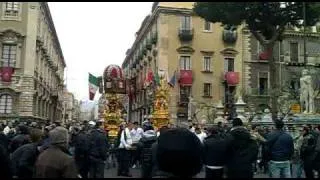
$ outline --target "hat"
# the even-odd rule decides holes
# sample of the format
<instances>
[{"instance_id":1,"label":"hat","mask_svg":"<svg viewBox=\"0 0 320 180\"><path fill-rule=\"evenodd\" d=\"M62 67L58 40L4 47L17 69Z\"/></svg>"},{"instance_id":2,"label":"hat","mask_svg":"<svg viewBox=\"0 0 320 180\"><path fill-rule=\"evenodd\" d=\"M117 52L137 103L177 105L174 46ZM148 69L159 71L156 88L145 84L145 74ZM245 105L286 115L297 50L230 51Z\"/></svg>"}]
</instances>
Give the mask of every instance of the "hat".
<instances>
[{"instance_id":1,"label":"hat","mask_svg":"<svg viewBox=\"0 0 320 180\"><path fill-rule=\"evenodd\" d=\"M186 129L179 128L175 129L169 129L160 134L158 141L157 150L156 156L159 168L162 171L173 174L174 176L183 177L191 177L199 173L202 167L203 161L203 150L202 145L199 139L195 134Z\"/></svg>"},{"instance_id":2,"label":"hat","mask_svg":"<svg viewBox=\"0 0 320 180\"><path fill-rule=\"evenodd\" d=\"M67 143L68 141L68 130L66 128L59 126L55 128L49 132L49 137L51 140L51 144L56 144Z\"/></svg>"}]
</instances>

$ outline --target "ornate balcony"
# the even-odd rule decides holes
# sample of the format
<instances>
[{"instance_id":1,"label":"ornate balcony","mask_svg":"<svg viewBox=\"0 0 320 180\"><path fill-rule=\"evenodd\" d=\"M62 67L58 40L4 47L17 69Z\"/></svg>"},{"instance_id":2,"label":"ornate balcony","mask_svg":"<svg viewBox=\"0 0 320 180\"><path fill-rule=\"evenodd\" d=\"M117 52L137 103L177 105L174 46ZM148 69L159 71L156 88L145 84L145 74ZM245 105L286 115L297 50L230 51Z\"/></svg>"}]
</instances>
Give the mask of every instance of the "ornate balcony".
<instances>
[{"instance_id":1,"label":"ornate balcony","mask_svg":"<svg viewBox=\"0 0 320 180\"><path fill-rule=\"evenodd\" d=\"M237 39L237 27L235 26L226 25L224 28L223 33L223 41L226 43L235 43Z\"/></svg>"},{"instance_id":2,"label":"ornate balcony","mask_svg":"<svg viewBox=\"0 0 320 180\"><path fill-rule=\"evenodd\" d=\"M181 29L180 27L178 34L179 32L179 37L181 41L191 41L193 38L193 31L195 30L191 29Z\"/></svg>"}]
</instances>

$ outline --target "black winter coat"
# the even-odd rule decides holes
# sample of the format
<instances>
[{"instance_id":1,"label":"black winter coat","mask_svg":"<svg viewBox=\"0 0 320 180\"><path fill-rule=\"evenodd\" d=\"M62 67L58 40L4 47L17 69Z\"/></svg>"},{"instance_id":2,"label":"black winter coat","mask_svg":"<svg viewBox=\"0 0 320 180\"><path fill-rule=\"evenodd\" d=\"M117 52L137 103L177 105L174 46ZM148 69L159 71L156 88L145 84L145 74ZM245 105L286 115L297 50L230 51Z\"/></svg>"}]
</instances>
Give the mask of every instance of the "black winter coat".
<instances>
[{"instance_id":1,"label":"black winter coat","mask_svg":"<svg viewBox=\"0 0 320 180\"><path fill-rule=\"evenodd\" d=\"M85 132L81 131L75 138L74 141L74 145L75 149L74 156L76 161L81 160L88 160L89 146L90 145L89 141L88 136Z\"/></svg>"},{"instance_id":2,"label":"black winter coat","mask_svg":"<svg viewBox=\"0 0 320 180\"><path fill-rule=\"evenodd\" d=\"M20 147L26 144L30 143L29 135L24 134L20 134L16 136L11 140L9 147L9 152L12 153Z\"/></svg>"},{"instance_id":3,"label":"black winter coat","mask_svg":"<svg viewBox=\"0 0 320 180\"><path fill-rule=\"evenodd\" d=\"M10 161L8 152L6 151L4 147L0 144L0 179L11 179L12 177L12 175L10 165L11 164Z\"/></svg>"},{"instance_id":4,"label":"black winter coat","mask_svg":"<svg viewBox=\"0 0 320 180\"><path fill-rule=\"evenodd\" d=\"M0 134L0 145L1 145L6 149L4 150L8 151L9 144L9 140L7 136L5 134L1 133Z\"/></svg>"},{"instance_id":5,"label":"black winter coat","mask_svg":"<svg viewBox=\"0 0 320 180\"><path fill-rule=\"evenodd\" d=\"M316 140L314 136L311 133L306 135L303 138L303 140L300 151L300 158L304 161L309 161L311 164L313 160L314 160L316 144Z\"/></svg>"},{"instance_id":6,"label":"black winter coat","mask_svg":"<svg viewBox=\"0 0 320 180\"><path fill-rule=\"evenodd\" d=\"M153 136L147 136L149 137L144 136L141 138L139 143L138 146L141 150L141 155L140 153L142 168L142 178L151 178L152 176L152 169L154 165L153 163L152 154L152 145L157 141L157 137L155 133Z\"/></svg>"},{"instance_id":7,"label":"black winter coat","mask_svg":"<svg viewBox=\"0 0 320 180\"><path fill-rule=\"evenodd\" d=\"M228 173L228 177L237 177L237 176L241 178L244 177L250 178L250 176L253 176L252 167L252 163L256 161L257 160L258 150L258 146L255 140L252 139L250 134L248 130L243 127L235 127L237 128L232 128L229 133L231 134L227 137L228 139L228 150L227 152L228 156L227 165Z\"/></svg>"},{"instance_id":8,"label":"black winter coat","mask_svg":"<svg viewBox=\"0 0 320 180\"><path fill-rule=\"evenodd\" d=\"M107 159L107 155L109 147L110 147L108 142L106 134L103 130L99 129L94 129L90 132L89 139L89 159L92 161L97 161L99 162L104 161Z\"/></svg>"},{"instance_id":9,"label":"black winter coat","mask_svg":"<svg viewBox=\"0 0 320 180\"><path fill-rule=\"evenodd\" d=\"M31 144L26 144L18 148L12 155L11 161L12 163L11 167L12 169L13 175L18 177L19 178L32 178L33 174L34 174L35 166L36 161L39 154L38 148L37 144L33 143L29 143Z\"/></svg>"},{"instance_id":10,"label":"black winter coat","mask_svg":"<svg viewBox=\"0 0 320 180\"><path fill-rule=\"evenodd\" d=\"M228 145L228 141L224 138L220 137L222 136L218 134L214 135L211 135L207 137L204 141L204 164L210 166L223 166L226 164L228 155L227 152Z\"/></svg>"}]
</instances>

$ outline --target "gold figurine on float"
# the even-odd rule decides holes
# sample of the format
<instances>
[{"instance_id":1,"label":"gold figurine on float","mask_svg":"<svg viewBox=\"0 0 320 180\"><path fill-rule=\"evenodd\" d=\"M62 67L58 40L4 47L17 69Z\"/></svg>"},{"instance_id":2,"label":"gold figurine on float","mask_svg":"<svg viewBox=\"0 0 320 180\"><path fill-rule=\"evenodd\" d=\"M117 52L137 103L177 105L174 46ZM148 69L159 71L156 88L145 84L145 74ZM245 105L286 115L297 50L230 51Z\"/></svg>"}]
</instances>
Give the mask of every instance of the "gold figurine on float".
<instances>
[{"instance_id":1,"label":"gold figurine on float","mask_svg":"<svg viewBox=\"0 0 320 180\"><path fill-rule=\"evenodd\" d=\"M161 76L160 79L160 86L158 86L155 93L154 108L152 117L152 121L157 130L158 129L162 128L160 127L167 126L169 123L169 110L168 106L169 98L169 88L167 84L166 80L164 76Z\"/></svg>"}]
</instances>

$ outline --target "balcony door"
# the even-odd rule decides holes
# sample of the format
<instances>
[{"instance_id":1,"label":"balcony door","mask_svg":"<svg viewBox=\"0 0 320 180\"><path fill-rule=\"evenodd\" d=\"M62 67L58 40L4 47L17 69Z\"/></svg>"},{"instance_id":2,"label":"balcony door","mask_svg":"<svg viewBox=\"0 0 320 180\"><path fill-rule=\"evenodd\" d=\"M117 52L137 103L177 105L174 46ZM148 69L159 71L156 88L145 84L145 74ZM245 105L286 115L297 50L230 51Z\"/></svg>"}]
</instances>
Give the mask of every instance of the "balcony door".
<instances>
[{"instance_id":1,"label":"balcony door","mask_svg":"<svg viewBox=\"0 0 320 180\"><path fill-rule=\"evenodd\" d=\"M234 58L232 57L225 57L224 60L224 70L225 74L227 72L233 72L234 70Z\"/></svg>"},{"instance_id":2,"label":"balcony door","mask_svg":"<svg viewBox=\"0 0 320 180\"><path fill-rule=\"evenodd\" d=\"M181 30L190 30L191 28L191 16L181 16Z\"/></svg>"},{"instance_id":3,"label":"balcony door","mask_svg":"<svg viewBox=\"0 0 320 180\"><path fill-rule=\"evenodd\" d=\"M191 94L191 86L180 86L180 102L187 103L189 102L189 98Z\"/></svg>"},{"instance_id":4,"label":"balcony door","mask_svg":"<svg viewBox=\"0 0 320 180\"><path fill-rule=\"evenodd\" d=\"M259 72L258 75L258 89L259 95L268 95L269 85L269 73L267 72Z\"/></svg>"}]
</instances>

